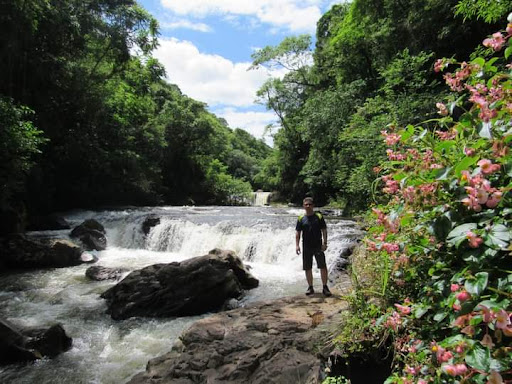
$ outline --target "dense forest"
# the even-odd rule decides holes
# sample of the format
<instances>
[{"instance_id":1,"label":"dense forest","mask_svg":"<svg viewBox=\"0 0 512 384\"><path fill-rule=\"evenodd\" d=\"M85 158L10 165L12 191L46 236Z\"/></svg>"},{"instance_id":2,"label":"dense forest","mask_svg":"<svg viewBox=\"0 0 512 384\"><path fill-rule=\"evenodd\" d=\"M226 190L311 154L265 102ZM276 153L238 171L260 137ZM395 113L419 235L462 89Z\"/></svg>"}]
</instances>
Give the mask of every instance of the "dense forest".
<instances>
[{"instance_id":1,"label":"dense forest","mask_svg":"<svg viewBox=\"0 0 512 384\"><path fill-rule=\"evenodd\" d=\"M280 66L291 70L283 79L271 79L261 88L258 95L261 102L278 114L281 126L274 139L277 150L265 161L262 180L267 190L277 189L289 200L297 202L306 194L314 195L318 203L337 203L348 208L346 212L364 210L370 202L373 182L376 176L372 169L385 157L385 149L380 139L380 132L389 125L413 124L434 117L436 99L446 92L442 76L432 70L435 60L444 56L466 61L482 38L497 28L495 22L506 18L506 2L480 1L400 0L356 0L352 2L333 6L318 22L315 49L311 51L311 38L306 35L286 38L279 46L266 48L253 54L254 66ZM315 61L312 65L304 58L312 54ZM480 8L487 13L482 17L475 17Z\"/></svg>"},{"instance_id":2,"label":"dense forest","mask_svg":"<svg viewBox=\"0 0 512 384\"><path fill-rule=\"evenodd\" d=\"M2 128L0 132L0 209L6 230L18 229L25 216L78 207L86 208L110 205L203 204L229 204L234 197L242 198L262 185L254 181L262 160L272 151L263 141L256 139L241 129L230 129L225 121L208 112L206 105L183 95L177 87L164 81L165 69L150 54L157 45L158 27L156 20L132 0L97 0L89 1L67 0L13 0L2 3L0 18L2 25L0 40L0 112Z\"/></svg>"},{"instance_id":3,"label":"dense forest","mask_svg":"<svg viewBox=\"0 0 512 384\"><path fill-rule=\"evenodd\" d=\"M314 196L318 204L329 204L345 207L347 213L365 210L374 197L375 166L385 157L385 149L378 135L386 126L420 122L436 116L433 106L438 98L446 93L442 75L431 70L436 58L447 56L462 60L468 59L483 37L495 30L506 13L508 2L458 0L442 1L361 0L335 5L319 20L313 50L311 37L306 35L287 37L279 46L262 48L253 55L253 66L283 67L289 70L283 78L270 78L256 95L279 119L273 150L241 129L232 130L225 122L207 111L207 106L182 94L178 87L165 81L165 68L150 55L158 43L158 23L132 0L56 1L14 0L2 3L2 34L0 38L0 113L2 117L0 173L0 207L3 217L38 214L75 207L94 207L111 205L202 204L237 204L251 191L259 188L274 191L281 201L299 203L305 194Z\"/></svg>"}]
</instances>

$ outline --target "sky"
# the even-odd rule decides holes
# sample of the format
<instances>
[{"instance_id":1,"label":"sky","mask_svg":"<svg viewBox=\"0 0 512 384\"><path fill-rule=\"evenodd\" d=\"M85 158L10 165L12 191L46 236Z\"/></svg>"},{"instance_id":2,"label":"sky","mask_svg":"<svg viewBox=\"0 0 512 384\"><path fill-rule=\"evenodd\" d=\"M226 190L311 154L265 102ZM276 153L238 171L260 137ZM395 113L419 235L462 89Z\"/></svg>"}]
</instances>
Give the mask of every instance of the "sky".
<instances>
[{"instance_id":1,"label":"sky","mask_svg":"<svg viewBox=\"0 0 512 384\"><path fill-rule=\"evenodd\" d=\"M256 92L269 76L283 76L282 71L272 73L263 68L248 71L252 61L251 53L266 46L279 44L285 37L307 33L314 36L317 21L331 6L340 1L326 0L138 0L139 4L152 14L160 23L160 33L159 46L153 54L165 67L168 81L179 86L182 92L191 98L207 103L209 111L226 120L231 128L241 128L271 144L272 139L269 133L264 136L266 126L277 121L273 112L256 103Z\"/></svg>"}]
</instances>

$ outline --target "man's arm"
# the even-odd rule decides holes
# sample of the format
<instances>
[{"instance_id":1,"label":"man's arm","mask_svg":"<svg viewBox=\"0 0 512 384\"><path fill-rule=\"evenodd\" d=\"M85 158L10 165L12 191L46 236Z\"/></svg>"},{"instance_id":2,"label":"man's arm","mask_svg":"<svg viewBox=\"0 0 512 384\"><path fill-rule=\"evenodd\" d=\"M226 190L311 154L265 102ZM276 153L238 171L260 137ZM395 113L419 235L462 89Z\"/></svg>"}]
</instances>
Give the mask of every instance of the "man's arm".
<instances>
[{"instance_id":1,"label":"man's arm","mask_svg":"<svg viewBox=\"0 0 512 384\"><path fill-rule=\"evenodd\" d=\"M322 246L322 250L325 251L327 248L327 230L326 228L322 228L321 230L322 234L323 242Z\"/></svg>"},{"instance_id":2,"label":"man's arm","mask_svg":"<svg viewBox=\"0 0 512 384\"><path fill-rule=\"evenodd\" d=\"M296 231L296 253L299 254L300 254L300 243L301 231Z\"/></svg>"}]
</instances>

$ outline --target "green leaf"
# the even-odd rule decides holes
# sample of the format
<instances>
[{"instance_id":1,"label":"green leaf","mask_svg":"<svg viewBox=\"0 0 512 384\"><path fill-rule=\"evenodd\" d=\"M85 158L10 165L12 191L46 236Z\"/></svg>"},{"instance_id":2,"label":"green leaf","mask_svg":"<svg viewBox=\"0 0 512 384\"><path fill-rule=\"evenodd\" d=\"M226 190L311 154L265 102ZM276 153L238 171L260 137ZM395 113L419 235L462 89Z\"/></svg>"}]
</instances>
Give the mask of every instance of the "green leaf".
<instances>
[{"instance_id":1,"label":"green leaf","mask_svg":"<svg viewBox=\"0 0 512 384\"><path fill-rule=\"evenodd\" d=\"M436 180L446 180L448 177L451 171L452 167L447 167L442 169L441 169L437 172L436 176Z\"/></svg>"},{"instance_id":2,"label":"green leaf","mask_svg":"<svg viewBox=\"0 0 512 384\"><path fill-rule=\"evenodd\" d=\"M448 234L447 239L448 244L458 247L466 238L467 232L473 230L477 228L477 224L475 223L466 223L456 227Z\"/></svg>"},{"instance_id":3,"label":"green leaf","mask_svg":"<svg viewBox=\"0 0 512 384\"><path fill-rule=\"evenodd\" d=\"M491 247L496 247L500 249L506 248L510 241L511 237L510 230L506 226L501 224L496 224L498 225L494 225L487 235L485 242L485 244Z\"/></svg>"},{"instance_id":4,"label":"green leaf","mask_svg":"<svg viewBox=\"0 0 512 384\"><path fill-rule=\"evenodd\" d=\"M447 313L445 312L439 312L441 313L437 313L434 317L434 321L439 322L441 322L447 315Z\"/></svg>"},{"instance_id":5,"label":"green leaf","mask_svg":"<svg viewBox=\"0 0 512 384\"><path fill-rule=\"evenodd\" d=\"M451 230L453 225L452 226L452 221L446 215L442 215L435 220L433 226L434 233L439 240L443 240L447 237Z\"/></svg>"},{"instance_id":6,"label":"green leaf","mask_svg":"<svg viewBox=\"0 0 512 384\"><path fill-rule=\"evenodd\" d=\"M479 132L480 137L490 139L492 138L491 127L491 122L482 122L482 124L481 128Z\"/></svg>"},{"instance_id":7,"label":"green leaf","mask_svg":"<svg viewBox=\"0 0 512 384\"><path fill-rule=\"evenodd\" d=\"M419 306L419 307L415 309L414 314L415 318L421 318L430 308L430 306Z\"/></svg>"},{"instance_id":8,"label":"green leaf","mask_svg":"<svg viewBox=\"0 0 512 384\"><path fill-rule=\"evenodd\" d=\"M478 57L471 62L471 63L477 65L482 68L484 67L485 63L485 59L481 57Z\"/></svg>"},{"instance_id":9,"label":"green leaf","mask_svg":"<svg viewBox=\"0 0 512 384\"><path fill-rule=\"evenodd\" d=\"M504 54L506 59L508 59L512 53L512 47L510 46L508 47L507 47Z\"/></svg>"},{"instance_id":10,"label":"green leaf","mask_svg":"<svg viewBox=\"0 0 512 384\"><path fill-rule=\"evenodd\" d=\"M478 157L465 157L463 160L458 163L454 170L456 177L460 177L461 173L463 170L467 170L478 161Z\"/></svg>"},{"instance_id":11,"label":"green leaf","mask_svg":"<svg viewBox=\"0 0 512 384\"><path fill-rule=\"evenodd\" d=\"M480 272L475 275L475 279L470 279L466 280L465 284L465 288L467 292L468 292L473 296L480 296L485 289L486 289L488 282L488 273L486 272Z\"/></svg>"},{"instance_id":12,"label":"green leaf","mask_svg":"<svg viewBox=\"0 0 512 384\"><path fill-rule=\"evenodd\" d=\"M475 344L474 348L466 355L465 360L468 365L473 368L481 371L488 372L490 368L491 361L490 352L488 349L483 347L478 344Z\"/></svg>"}]
</instances>

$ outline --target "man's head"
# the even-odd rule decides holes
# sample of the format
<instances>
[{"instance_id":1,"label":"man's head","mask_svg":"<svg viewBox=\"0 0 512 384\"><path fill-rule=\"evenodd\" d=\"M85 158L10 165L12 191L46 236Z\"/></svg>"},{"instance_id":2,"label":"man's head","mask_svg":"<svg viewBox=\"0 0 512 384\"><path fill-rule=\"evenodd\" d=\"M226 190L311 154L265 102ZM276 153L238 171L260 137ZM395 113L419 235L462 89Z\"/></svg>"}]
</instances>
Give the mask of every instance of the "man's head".
<instances>
[{"instance_id":1,"label":"man's head","mask_svg":"<svg viewBox=\"0 0 512 384\"><path fill-rule=\"evenodd\" d=\"M313 200L314 199L310 197L306 197L303 201L303 207L305 210L307 215L309 215L313 213L314 204Z\"/></svg>"}]
</instances>

